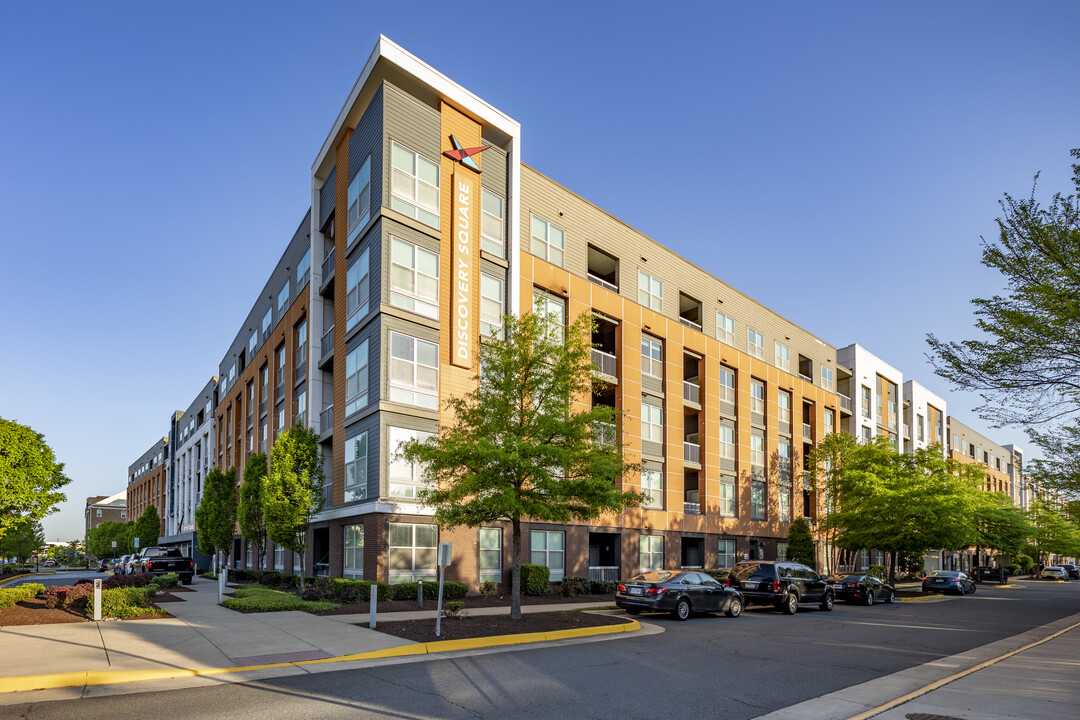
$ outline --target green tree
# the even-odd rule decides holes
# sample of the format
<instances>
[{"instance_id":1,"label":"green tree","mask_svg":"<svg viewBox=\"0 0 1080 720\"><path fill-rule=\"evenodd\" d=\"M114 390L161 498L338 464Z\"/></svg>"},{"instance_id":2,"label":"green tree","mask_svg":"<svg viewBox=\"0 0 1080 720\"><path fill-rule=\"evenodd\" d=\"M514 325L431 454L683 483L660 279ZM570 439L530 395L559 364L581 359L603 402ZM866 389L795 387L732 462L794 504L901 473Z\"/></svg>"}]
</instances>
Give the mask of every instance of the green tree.
<instances>
[{"instance_id":1,"label":"green tree","mask_svg":"<svg viewBox=\"0 0 1080 720\"><path fill-rule=\"evenodd\" d=\"M423 442L413 441L402 445L401 456L424 467L427 484L417 495L434 510L437 523L446 528L508 521L512 530L511 619L521 619L521 522L528 518L548 522L587 521L640 504L641 494L621 491L617 482L639 468L624 461L622 447L613 440L616 417L614 408L589 403L593 377L590 340L592 319L584 313L565 329L539 310L519 317L504 317L502 338L492 338L478 345L479 374L475 390L449 399L440 432Z\"/></svg>"},{"instance_id":2,"label":"green tree","mask_svg":"<svg viewBox=\"0 0 1080 720\"><path fill-rule=\"evenodd\" d=\"M37 521L53 511L57 504L67 499L60 489L71 481L63 474L64 465L56 461L53 451L46 443L43 435L15 422L0 418L0 539L10 529L23 523Z\"/></svg>"},{"instance_id":3,"label":"green tree","mask_svg":"<svg viewBox=\"0 0 1080 720\"><path fill-rule=\"evenodd\" d=\"M279 437L272 447L268 473L264 483L264 512L267 534L274 543L300 554L301 588L304 584L305 551L307 544L307 530L311 517L323 508L322 483L322 456L319 446L319 433L298 424Z\"/></svg>"},{"instance_id":4,"label":"green tree","mask_svg":"<svg viewBox=\"0 0 1080 720\"><path fill-rule=\"evenodd\" d=\"M998 425L1012 424L1027 427L1030 437L1042 450L1046 459L1033 462L1033 474L1045 484L1080 493L1080 280L1080 165L1072 164L1075 195L1055 194L1045 207L1032 196L1020 200L1006 193L1000 203L1004 215L997 219L998 237L994 242L982 240L982 264L1000 273L1007 287L1003 295L974 299L977 339L950 342L928 335L935 371L961 389L979 392L985 403L978 409L982 417ZM1080 159L1080 148L1069 154Z\"/></svg>"},{"instance_id":5,"label":"green tree","mask_svg":"<svg viewBox=\"0 0 1080 720\"><path fill-rule=\"evenodd\" d=\"M0 538L0 559L11 557L15 557L19 563L25 563L30 556L40 551L45 545L44 533L39 521L25 521L10 528L7 534Z\"/></svg>"},{"instance_id":6,"label":"green tree","mask_svg":"<svg viewBox=\"0 0 1080 720\"><path fill-rule=\"evenodd\" d=\"M195 512L195 518L200 550L211 557L217 551L223 552L226 566L233 547L237 518L237 472L233 466L224 471L214 467L207 474L204 482L202 498Z\"/></svg>"},{"instance_id":7,"label":"green tree","mask_svg":"<svg viewBox=\"0 0 1080 720\"><path fill-rule=\"evenodd\" d=\"M1049 503L1037 496L1032 500L1029 512L1030 521L1033 528L1030 545L1036 553L1039 563L1045 565L1049 560L1051 555L1073 556L1080 555L1080 529Z\"/></svg>"},{"instance_id":8,"label":"green tree","mask_svg":"<svg viewBox=\"0 0 1080 720\"><path fill-rule=\"evenodd\" d=\"M125 553L127 546L126 541L128 532L126 523L106 520L88 532L87 537L87 550L97 558L113 558ZM116 547L111 547L114 541L118 543Z\"/></svg>"},{"instance_id":9,"label":"green tree","mask_svg":"<svg viewBox=\"0 0 1080 720\"><path fill-rule=\"evenodd\" d=\"M1025 511L1013 505L1011 499L1003 493L994 493L984 492L980 504L976 510L974 518L977 535L975 545L976 549L987 548L1013 556L1018 555L1031 537L1033 528Z\"/></svg>"},{"instance_id":10,"label":"green tree","mask_svg":"<svg viewBox=\"0 0 1080 720\"><path fill-rule=\"evenodd\" d=\"M156 545L160 536L161 524L159 515L155 506L151 504L144 511L136 521L132 537L138 537L140 541L140 549L143 548Z\"/></svg>"},{"instance_id":11,"label":"green tree","mask_svg":"<svg viewBox=\"0 0 1080 720\"><path fill-rule=\"evenodd\" d=\"M816 569L816 552L809 521L803 516L794 520L789 526L788 537L787 558L799 562Z\"/></svg>"},{"instance_id":12,"label":"green tree","mask_svg":"<svg viewBox=\"0 0 1080 720\"><path fill-rule=\"evenodd\" d=\"M263 569L267 538L267 532L264 511L264 489L267 472L266 454L256 453L249 456L244 472L244 478L240 488L240 500L238 514L240 534L255 548L258 568Z\"/></svg>"}]
</instances>

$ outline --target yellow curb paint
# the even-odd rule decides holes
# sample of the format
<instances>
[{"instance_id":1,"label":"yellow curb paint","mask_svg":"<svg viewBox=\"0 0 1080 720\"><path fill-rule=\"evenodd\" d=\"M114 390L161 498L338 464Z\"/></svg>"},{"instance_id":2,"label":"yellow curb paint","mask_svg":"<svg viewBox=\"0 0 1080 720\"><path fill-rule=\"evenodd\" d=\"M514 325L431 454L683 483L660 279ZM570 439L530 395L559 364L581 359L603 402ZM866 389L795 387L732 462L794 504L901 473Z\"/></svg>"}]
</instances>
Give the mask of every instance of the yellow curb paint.
<instances>
[{"instance_id":1,"label":"yellow curb paint","mask_svg":"<svg viewBox=\"0 0 1080 720\"><path fill-rule=\"evenodd\" d=\"M1055 632L1041 639L988 660L982 662L972 667L936 681L884 704L850 717L846 720L868 720L877 715L946 685L1029 649L1036 647L1080 626L1080 621Z\"/></svg>"},{"instance_id":2,"label":"yellow curb paint","mask_svg":"<svg viewBox=\"0 0 1080 720\"><path fill-rule=\"evenodd\" d=\"M333 663L426 654L508 645L541 642L554 639L566 639L640 630L641 626L636 620L624 624L550 632L540 632L413 644L380 650L332 658L225 668L110 671L92 671L0 678L0 693L5 693L68 687L83 687L193 677L198 677L258 670L297 667L305 665Z\"/></svg>"},{"instance_id":3,"label":"yellow curb paint","mask_svg":"<svg viewBox=\"0 0 1080 720\"><path fill-rule=\"evenodd\" d=\"M925 597L918 597L908 598L906 597L897 599L903 602L918 602L927 601L944 600L955 599L950 597L942 596L929 596Z\"/></svg>"}]
</instances>

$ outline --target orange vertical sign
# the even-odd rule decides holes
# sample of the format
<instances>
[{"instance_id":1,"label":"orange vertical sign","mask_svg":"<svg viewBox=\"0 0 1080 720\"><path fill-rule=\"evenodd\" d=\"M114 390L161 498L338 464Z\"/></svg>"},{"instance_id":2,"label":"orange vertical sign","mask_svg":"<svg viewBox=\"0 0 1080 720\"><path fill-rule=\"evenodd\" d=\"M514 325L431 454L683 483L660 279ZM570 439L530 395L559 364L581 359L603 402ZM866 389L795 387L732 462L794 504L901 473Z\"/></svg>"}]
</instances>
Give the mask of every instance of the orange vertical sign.
<instances>
[{"instance_id":1,"label":"orange vertical sign","mask_svg":"<svg viewBox=\"0 0 1080 720\"><path fill-rule=\"evenodd\" d=\"M478 281L475 269L476 246L473 240L477 230L476 209L480 199L477 194L476 175L468 171L460 172L455 169L452 178L453 212L452 233L453 252L452 257L452 292L451 364L464 368L471 368L473 364L473 346L476 325L472 313L473 305L472 300Z\"/></svg>"}]
</instances>

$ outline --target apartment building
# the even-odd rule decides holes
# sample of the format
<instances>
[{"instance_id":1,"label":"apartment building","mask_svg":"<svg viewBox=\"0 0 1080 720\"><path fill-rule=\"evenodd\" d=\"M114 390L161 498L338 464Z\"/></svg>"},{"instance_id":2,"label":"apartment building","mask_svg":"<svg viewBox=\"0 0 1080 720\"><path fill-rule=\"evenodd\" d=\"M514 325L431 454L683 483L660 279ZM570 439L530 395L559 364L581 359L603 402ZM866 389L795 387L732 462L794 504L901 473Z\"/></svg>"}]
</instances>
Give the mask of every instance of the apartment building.
<instances>
[{"instance_id":1,"label":"apartment building","mask_svg":"<svg viewBox=\"0 0 1080 720\"><path fill-rule=\"evenodd\" d=\"M93 529L105 522L127 522L127 494L126 490L111 496L96 496L87 498L84 512L85 522L85 533L87 534Z\"/></svg>"},{"instance_id":2,"label":"apartment building","mask_svg":"<svg viewBox=\"0 0 1080 720\"><path fill-rule=\"evenodd\" d=\"M161 521L161 532L164 532L163 508L165 507L166 488L168 480L169 438L165 436L156 442L137 460L128 467L128 483L126 493L126 503L129 520L137 520L150 504L155 507Z\"/></svg>"},{"instance_id":3,"label":"apartment building","mask_svg":"<svg viewBox=\"0 0 1080 720\"><path fill-rule=\"evenodd\" d=\"M998 492L1006 494L1015 501L1016 495L1014 484L1014 457L1011 451L961 423L957 418L949 416L947 420L947 433L950 455L953 459L966 464L979 464L984 471L983 489L989 492Z\"/></svg>"},{"instance_id":4,"label":"apartment building","mask_svg":"<svg viewBox=\"0 0 1080 720\"><path fill-rule=\"evenodd\" d=\"M947 405L945 400L914 380L909 380L903 384L903 451L909 454L936 444L942 447L943 452L947 452L946 431Z\"/></svg>"},{"instance_id":5,"label":"apartment building","mask_svg":"<svg viewBox=\"0 0 1080 720\"><path fill-rule=\"evenodd\" d=\"M842 368L839 381L839 392L851 400L851 413L844 418L842 430L862 440L868 440L878 435L885 435L898 450L903 450L905 446L901 442L901 391L904 385L902 373L858 344L852 344L837 350L837 364Z\"/></svg>"}]
</instances>

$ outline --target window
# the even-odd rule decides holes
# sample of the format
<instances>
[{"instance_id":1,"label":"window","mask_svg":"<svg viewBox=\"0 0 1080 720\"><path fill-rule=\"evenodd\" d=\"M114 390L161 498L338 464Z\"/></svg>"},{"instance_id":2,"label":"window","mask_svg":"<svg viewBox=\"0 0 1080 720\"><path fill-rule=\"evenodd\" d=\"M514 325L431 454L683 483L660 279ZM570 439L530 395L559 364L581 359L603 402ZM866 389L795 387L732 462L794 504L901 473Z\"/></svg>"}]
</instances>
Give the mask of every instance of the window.
<instances>
[{"instance_id":1,"label":"window","mask_svg":"<svg viewBox=\"0 0 1080 720\"><path fill-rule=\"evenodd\" d=\"M298 288L302 287L307 281L309 279L310 267L310 247L301 259L296 270L296 282Z\"/></svg>"},{"instance_id":2,"label":"window","mask_svg":"<svg viewBox=\"0 0 1080 720\"><path fill-rule=\"evenodd\" d=\"M364 525L348 525L343 528L344 536L343 542L344 554L343 577L363 580Z\"/></svg>"},{"instance_id":3,"label":"window","mask_svg":"<svg viewBox=\"0 0 1080 720\"><path fill-rule=\"evenodd\" d=\"M642 401L642 440L657 443L663 443L663 411L662 407Z\"/></svg>"},{"instance_id":4,"label":"window","mask_svg":"<svg viewBox=\"0 0 1080 720\"><path fill-rule=\"evenodd\" d=\"M639 271L638 300L639 304L658 312L662 312L662 303L663 285L661 281L651 276L643 271Z\"/></svg>"},{"instance_id":5,"label":"window","mask_svg":"<svg viewBox=\"0 0 1080 720\"><path fill-rule=\"evenodd\" d=\"M365 249L348 269L346 276L346 288L347 310L346 331L351 330L356 324L368 311L370 295L370 249Z\"/></svg>"},{"instance_id":6,"label":"window","mask_svg":"<svg viewBox=\"0 0 1080 720\"><path fill-rule=\"evenodd\" d=\"M295 337L296 352L295 350L296 366L298 369L306 366L307 354L307 323L305 318L296 328Z\"/></svg>"},{"instance_id":7,"label":"window","mask_svg":"<svg viewBox=\"0 0 1080 720\"><path fill-rule=\"evenodd\" d=\"M831 368L823 365L820 367L821 383L821 387L829 392L835 392L835 371Z\"/></svg>"},{"instance_id":8,"label":"window","mask_svg":"<svg viewBox=\"0 0 1080 720\"><path fill-rule=\"evenodd\" d=\"M777 560L782 562L787 561L788 557L788 542L777 542Z\"/></svg>"},{"instance_id":9,"label":"window","mask_svg":"<svg viewBox=\"0 0 1080 720\"><path fill-rule=\"evenodd\" d=\"M717 339L729 345L734 346L734 320L719 311L717 313Z\"/></svg>"},{"instance_id":10,"label":"window","mask_svg":"<svg viewBox=\"0 0 1080 720\"><path fill-rule=\"evenodd\" d=\"M764 383L757 380L751 380L750 388L751 390L751 413L764 414L765 390Z\"/></svg>"},{"instance_id":11,"label":"window","mask_svg":"<svg viewBox=\"0 0 1080 720\"><path fill-rule=\"evenodd\" d=\"M283 432L285 428L285 412L284 401L278 403L276 410L277 416L277 425L276 429L279 434Z\"/></svg>"},{"instance_id":12,"label":"window","mask_svg":"<svg viewBox=\"0 0 1080 720\"><path fill-rule=\"evenodd\" d=\"M280 313L286 305L289 299L290 288L288 279L279 292L277 299L277 309Z\"/></svg>"},{"instance_id":13,"label":"window","mask_svg":"<svg viewBox=\"0 0 1080 720\"><path fill-rule=\"evenodd\" d=\"M748 327L747 340L747 353L759 359L763 359L764 353L764 339L762 334Z\"/></svg>"},{"instance_id":14,"label":"window","mask_svg":"<svg viewBox=\"0 0 1080 720\"><path fill-rule=\"evenodd\" d=\"M871 439L871 431L869 427L863 426L861 429L861 436L864 441L869 442Z\"/></svg>"},{"instance_id":15,"label":"window","mask_svg":"<svg viewBox=\"0 0 1080 720\"><path fill-rule=\"evenodd\" d=\"M735 460L734 428L722 425L719 429L718 442L720 459Z\"/></svg>"},{"instance_id":16,"label":"window","mask_svg":"<svg viewBox=\"0 0 1080 720\"><path fill-rule=\"evenodd\" d=\"M344 461L345 465L344 502L362 500L367 497L368 441L368 434L364 432L347 440L345 444L345 450Z\"/></svg>"},{"instance_id":17,"label":"window","mask_svg":"<svg viewBox=\"0 0 1080 720\"><path fill-rule=\"evenodd\" d=\"M763 481L751 481L751 520L766 520L766 483Z\"/></svg>"},{"instance_id":18,"label":"window","mask_svg":"<svg viewBox=\"0 0 1080 720\"><path fill-rule=\"evenodd\" d=\"M916 426L917 440L921 442L924 441L924 421L923 416L920 414L916 416Z\"/></svg>"},{"instance_id":19,"label":"window","mask_svg":"<svg viewBox=\"0 0 1080 720\"><path fill-rule=\"evenodd\" d=\"M120 513L120 517L121 519L125 519L126 517L126 510L121 510Z\"/></svg>"},{"instance_id":20,"label":"window","mask_svg":"<svg viewBox=\"0 0 1080 720\"><path fill-rule=\"evenodd\" d=\"M776 367L786 372L790 372L790 349L779 342L775 342L775 363Z\"/></svg>"},{"instance_id":21,"label":"window","mask_svg":"<svg viewBox=\"0 0 1080 720\"><path fill-rule=\"evenodd\" d=\"M389 582L393 583L415 581L419 579L434 579L436 570L436 559L438 540L436 525L420 524L390 523L389 531Z\"/></svg>"},{"instance_id":22,"label":"window","mask_svg":"<svg viewBox=\"0 0 1080 720\"><path fill-rule=\"evenodd\" d=\"M791 394L783 390L779 390L777 398L778 400L778 409L777 418L780 423L790 423L791 417Z\"/></svg>"},{"instance_id":23,"label":"window","mask_svg":"<svg viewBox=\"0 0 1080 720\"><path fill-rule=\"evenodd\" d=\"M479 528L479 573L481 582L492 581L498 583L502 581L502 528Z\"/></svg>"},{"instance_id":24,"label":"window","mask_svg":"<svg viewBox=\"0 0 1080 720\"><path fill-rule=\"evenodd\" d=\"M296 391L294 401L294 423L301 425L306 425L306 412L307 406L306 383L302 388ZM252 448L249 442L249 453Z\"/></svg>"},{"instance_id":25,"label":"window","mask_svg":"<svg viewBox=\"0 0 1080 720\"><path fill-rule=\"evenodd\" d=\"M765 450L764 437L756 431L751 434L751 447L750 456L751 466L757 470L762 471L765 465Z\"/></svg>"},{"instance_id":26,"label":"window","mask_svg":"<svg viewBox=\"0 0 1080 720\"><path fill-rule=\"evenodd\" d=\"M562 267L564 263L565 234L562 229L532 214L531 223L531 253L555 265Z\"/></svg>"},{"instance_id":27,"label":"window","mask_svg":"<svg viewBox=\"0 0 1080 720\"><path fill-rule=\"evenodd\" d=\"M559 531L531 531L531 562L549 567L549 581L562 581L564 574L565 534Z\"/></svg>"},{"instance_id":28,"label":"window","mask_svg":"<svg viewBox=\"0 0 1080 720\"><path fill-rule=\"evenodd\" d=\"M425 441L433 436L434 433L412 430L392 426L388 428L390 460L389 465L389 495L394 497L407 498L415 498L417 488L421 486L423 482L422 467L417 463L413 463L400 456L400 446L410 440Z\"/></svg>"},{"instance_id":29,"label":"window","mask_svg":"<svg viewBox=\"0 0 1080 720\"><path fill-rule=\"evenodd\" d=\"M718 542L718 568L732 568L735 563L735 541L720 539Z\"/></svg>"},{"instance_id":30,"label":"window","mask_svg":"<svg viewBox=\"0 0 1080 720\"><path fill-rule=\"evenodd\" d=\"M253 354L257 346L258 338L258 330L253 331L250 337L248 347L248 352L249 356Z\"/></svg>"},{"instance_id":31,"label":"window","mask_svg":"<svg viewBox=\"0 0 1080 720\"><path fill-rule=\"evenodd\" d=\"M735 485L734 478L727 476L720 477L719 492L719 515L725 517L734 517L736 508L735 501Z\"/></svg>"},{"instance_id":32,"label":"window","mask_svg":"<svg viewBox=\"0 0 1080 720\"><path fill-rule=\"evenodd\" d=\"M501 337L502 319L504 313L503 294L503 279L481 272L480 328L481 334L486 336Z\"/></svg>"},{"instance_id":33,"label":"window","mask_svg":"<svg viewBox=\"0 0 1080 720\"><path fill-rule=\"evenodd\" d=\"M360 345L346 355L346 402L345 413L346 417L368 405L369 379L369 349L368 340L365 339Z\"/></svg>"},{"instance_id":34,"label":"window","mask_svg":"<svg viewBox=\"0 0 1080 720\"><path fill-rule=\"evenodd\" d=\"M391 331L390 335L391 347L390 376L390 400L434 410L438 410L438 344Z\"/></svg>"},{"instance_id":35,"label":"window","mask_svg":"<svg viewBox=\"0 0 1080 720\"><path fill-rule=\"evenodd\" d=\"M275 543L274 552L274 569L277 571L284 571L284 548L280 545Z\"/></svg>"},{"instance_id":36,"label":"window","mask_svg":"<svg viewBox=\"0 0 1080 720\"><path fill-rule=\"evenodd\" d=\"M263 317L261 324L261 330L264 338L264 340L270 328L272 320L272 309L268 309L266 313Z\"/></svg>"},{"instance_id":37,"label":"window","mask_svg":"<svg viewBox=\"0 0 1080 720\"><path fill-rule=\"evenodd\" d=\"M721 402L730 403L735 403L735 375L733 371L724 366L720 366L719 371L719 398Z\"/></svg>"},{"instance_id":38,"label":"window","mask_svg":"<svg viewBox=\"0 0 1080 720\"><path fill-rule=\"evenodd\" d=\"M642 535L639 539L639 563L641 572L644 572L663 569L663 536L658 536Z\"/></svg>"},{"instance_id":39,"label":"window","mask_svg":"<svg viewBox=\"0 0 1080 720\"><path fill-rule=\"evenodd\" d=\"M643 468L641 471L642 485L642 491L648 496L642 505L646 508L663 509L663 474L661 470Z\"/></svg>"},{"instance_id":40,"label":"window","mask_svg":"<svg viewBox=\"0 0 1080 720\"><path fill-rule=\"evenodd\" d=\"M778 447L779 465L778 505L779 521L783 523L791 523L791 515L792 478L791 469L791 446L782 442Z\"/></svg>"},{"instance_id":41,"label":"window","mask_svg":"<svg viewBox=\"0 0 1080 720\"><path fill-rule=\"evenodd\" d=\"M230 368L228 378L228 386L231 387L235 383L236 377L236 367L235 362Z\"/></svg>"},{"instance_id":42,"label":"window","mask_svg":"<svg viewBox=\"0 0 1080 720\"><path fill-rule=\"evenodd\" d=\"M824 409L824 424L825 436L835 432L835 418L834 411L830 409Z\"/></svg>"},{"instance_id":43,"label":"window","mask_svg":"<svg viewBox=\"0 0 1080 720\"><path fill-rule=\"evenodd\" d=\"M97 510L96 508L96 517L100 518L101 516L102 518L102 509L98 508Z\"/></svg>"},{"instance_id":44,"label":"window","mask_svg":"<svg viewBox=\"0 0 1080 720\"><path fill-rule=\"evenodd\" d=\"M551 295L541 290L534 288L534 305L538 313L544 314L551 318L553 322L552 333L558 333L558 337L553 337L552 340L561 340L564 327L566 323L566 307L565 300Z\"/></svg>"},{"instance_id":45,"label":"window","mask_svg":"<svg viewBox=\"0 0 1080 720\"><path fill-rule=\"evenodd\" d=\"M348 236L347 245L351 246L367 223L370 217L370 155L349 184L348 189Z\"/></svg>"},{"instance_id":46,"label":"window","mask_svg":"<svg viewBox=\"0 0 1080 720\"><path fill-rule=\"evenodd\" d=\"M481 217L481 249L499 257L505 257L503 233L504 203L503 199L486 188L482 188Z\"/></svg>"},{"instance_id":47,"label":"window","mask_svg":"<svg viewBox=\"0 0 1080 720\"><path fill-rule=\"evenodd\" d=\"M869 387L865 386L861 386L861 410L863 418L871 418L871 391Z\"/></svg>"},{"instance_id":48,"label":"window","mask_svg":"<svg viewBox=\"0 0 1080 720\"><path fill-rule=\"evenodd\" d=\"M642 373L659 379L663 379L663 354L662 345L660 341L646 335L642 335Z\"/></svg>"},{"instance_id":49,"label":"window","mask_svg":"<svg viewBox=\"0 0 1080 720\"><path fill-rule=\"evenodd\" d=\"M390 301L391 305L434 319L438 319L439 311L439 254L420 247L395 237L391 237Z\"/></svg>"},{"instance_id":50,"label":"window","mask_svg":"<svg viewBox=\"0 0 1080 720\"><path fill-rule=\"evenodd\" d=\"M392 146L392 189L391 208L435 228L439 228L440 199L439 194L440 181L438 164L394 142Z\"/></svg>"}]
</instances>

